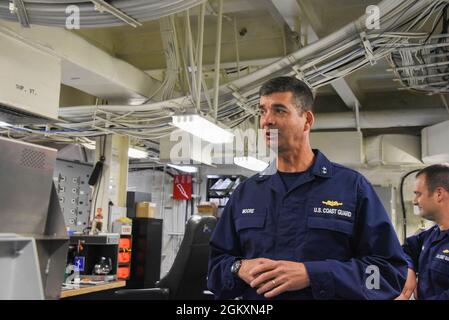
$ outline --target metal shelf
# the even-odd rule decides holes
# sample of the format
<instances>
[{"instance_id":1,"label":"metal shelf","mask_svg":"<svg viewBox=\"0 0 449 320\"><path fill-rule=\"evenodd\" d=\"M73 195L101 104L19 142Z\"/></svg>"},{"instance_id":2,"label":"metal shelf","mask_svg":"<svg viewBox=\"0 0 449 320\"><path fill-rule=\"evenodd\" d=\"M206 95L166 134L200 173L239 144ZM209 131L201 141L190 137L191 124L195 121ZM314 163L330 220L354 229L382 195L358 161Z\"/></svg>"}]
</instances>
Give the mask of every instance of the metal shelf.
<instances>
[{"instance_id":1,"label":"metal shelf","mask_svg":"<svg viewBox=\"0 0 449 320\"><path fill-rule=\"evenodd\" d=\"M239 178L241 183L245 178L244 176L236 175L207 175L207 184L206 201L210 201L213 199L218 199L216 203L219 209L218 216L219 217L222 211L226 205L224 204L219 204L227 200L220 200L223 199L229 199L235 189L235 181ZM227 179L231 179L232 183L227 187L229 188L211 189L211 188L216 182L221 179L223 180ZM216 194L219 193L225 193L223 194Z\"/></svg>"}]
</instances>

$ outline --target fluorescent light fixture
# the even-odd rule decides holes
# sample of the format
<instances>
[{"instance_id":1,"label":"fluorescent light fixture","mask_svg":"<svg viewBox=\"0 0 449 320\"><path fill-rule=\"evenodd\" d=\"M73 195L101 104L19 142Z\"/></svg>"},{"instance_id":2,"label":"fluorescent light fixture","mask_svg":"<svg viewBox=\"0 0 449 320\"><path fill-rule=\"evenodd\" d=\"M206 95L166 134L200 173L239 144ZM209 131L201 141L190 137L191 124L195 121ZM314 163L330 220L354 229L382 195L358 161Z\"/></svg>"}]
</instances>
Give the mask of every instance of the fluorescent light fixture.
<instances>
[{"instance_id":1,"label":"fluorescent light fixture","mask_svg":"<svg viewBox=\"0 0 449 320\"><path fill-rule=\"evenodd\" d=\"M247 156L249 157L234 157L234 164L250 170L260 172L267 168L268 167L268 163L258 159L251 156Z\"/></svg>"},{"instance_id":2,"label":"fluorescent light fixture","mask_svg":"<svg viewBox=\"0 0 449 320\"><path fill-rule=\"evenodd\" d=\"M176 115L172 117L173 125L203 140L216 144L225 143L229 143L233 141L234 136L235 135L204 118L198 115L194 114L188 115Z\"/></svg>"},{"instance_id":3,"label":"fluorescent light fixture","mask_svg":"<svg viewBox=\"0 0 449 320\"><path fill-rule=\"evenodd\" d=\"M170 164L166 164L169 166L178 170L189 173L194 173L198 172L198 168L193 166L186 166Z\"/></svg>"},{"instance_id":4,"label":"fluorescent light fixture","mask_svg":"<svg viewBox=\"0 0 449 320\"><path fill-rule=\"evenodd\" d=\"M0 127L11 127L12 125L8 123L1 121L0 122Z\"/></svg>"},{"instance_id":5,"label":"fluorescent light fixture","mask_svg":"<svg viewBox=\"0 0 449 320\"><path fill-rule=\"evenodd\" d=\"M128 157L130 158L139 159L143 159L148 158L148 152L141 149L133 148L129 148L128 151Z\"/></svg>"}]
</instances>

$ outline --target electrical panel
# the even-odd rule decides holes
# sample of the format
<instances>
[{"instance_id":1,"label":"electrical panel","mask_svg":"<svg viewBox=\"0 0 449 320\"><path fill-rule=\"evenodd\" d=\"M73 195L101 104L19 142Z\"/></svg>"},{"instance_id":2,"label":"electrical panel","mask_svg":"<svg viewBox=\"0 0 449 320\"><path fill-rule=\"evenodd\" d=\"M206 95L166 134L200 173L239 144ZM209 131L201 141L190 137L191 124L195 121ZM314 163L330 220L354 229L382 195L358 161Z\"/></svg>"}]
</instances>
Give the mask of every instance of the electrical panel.
<instances>
[{"instance_id":1,"label":"electrical panel","mask_svg":"<svg viewBox=\"0 0 449 320\"><path fill-rule=\"evenodd\" d=\"M59 160L57 160L56 163L53 180L58 194L60 206L64 216L66 226L71 230L78 232L82 232L88 226L91 204L91 189L88 183L89 178L93 169L92 166L83 164Z\"/></svg>"}]
</instances>

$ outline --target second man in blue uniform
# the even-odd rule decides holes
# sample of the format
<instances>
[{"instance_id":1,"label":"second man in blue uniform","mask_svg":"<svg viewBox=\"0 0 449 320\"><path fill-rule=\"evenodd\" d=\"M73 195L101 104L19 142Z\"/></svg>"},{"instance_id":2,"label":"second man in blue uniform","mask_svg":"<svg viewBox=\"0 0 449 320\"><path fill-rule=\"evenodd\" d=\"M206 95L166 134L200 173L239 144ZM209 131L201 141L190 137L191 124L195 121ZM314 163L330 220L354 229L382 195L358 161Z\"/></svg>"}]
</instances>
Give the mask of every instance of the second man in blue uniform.
<instances>
[{"instance_id":1,"label":"second man in blue uniform","mask_svg":"<svg viewBox=\"0 0 449 320\"><path fill-rule=\"evenodd\" d=\"M416 177L414 194L415 193L414 203L419 209L420 215L424 218L435 222L435 225L427 230L417 235L407 238L403 246L409 265L408 277L404 288L397 300L409 299L414 292L415 294L414 299L427 300L449 300L449 164L436 164L423 169L419 171ZM418 284L416 280L417 274L419 279Z\"/></svg>"}]
</instances>

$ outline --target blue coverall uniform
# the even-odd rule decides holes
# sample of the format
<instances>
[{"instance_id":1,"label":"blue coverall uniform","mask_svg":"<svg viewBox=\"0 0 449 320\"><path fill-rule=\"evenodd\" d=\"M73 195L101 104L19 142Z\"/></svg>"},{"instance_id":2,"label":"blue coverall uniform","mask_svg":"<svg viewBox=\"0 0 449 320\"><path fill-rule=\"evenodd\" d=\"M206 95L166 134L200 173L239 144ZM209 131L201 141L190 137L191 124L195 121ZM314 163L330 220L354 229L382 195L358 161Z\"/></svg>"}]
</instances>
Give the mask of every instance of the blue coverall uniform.
<instances>
[{"instance_id":1,"label":"blue coverall uniform","mask_svg":"<svg viewBox=\"0 0 449 320\"><path fill-rule=\"evenodd\" d=\"M440 231L439 227L436 225L417 235L408 238L403 246L410 268L417 272L419 277L418 284L418 299L439 300L449 300L449 230L444 231Z\"/></svg>"},{"instance_id":2,"label":"blue coverall uniform","mask_svg":"<svg viewBox=\"0 0 449 320\"><path fill-rule=\"evenodd\" d=\"M211 249L208 274L208 287L215 295L217 299L229 299L239 297L246 299L264 299L264 297L231 272L231 265L238 259L266 258L276 260L285 260L305 263L310 281L310 286L302 290L286 292L279 295L276 299L393 299L399 295L405 282L407 271L407 260L386 212L370 183L358 172L331 162L320 151L314 150L315 158L313 165L298 178L288 192L278 174L270 174L277 171L275 162L265 171L250 178L240 184L232 195L211 238Z\"/></svg>"}]
</instances>

